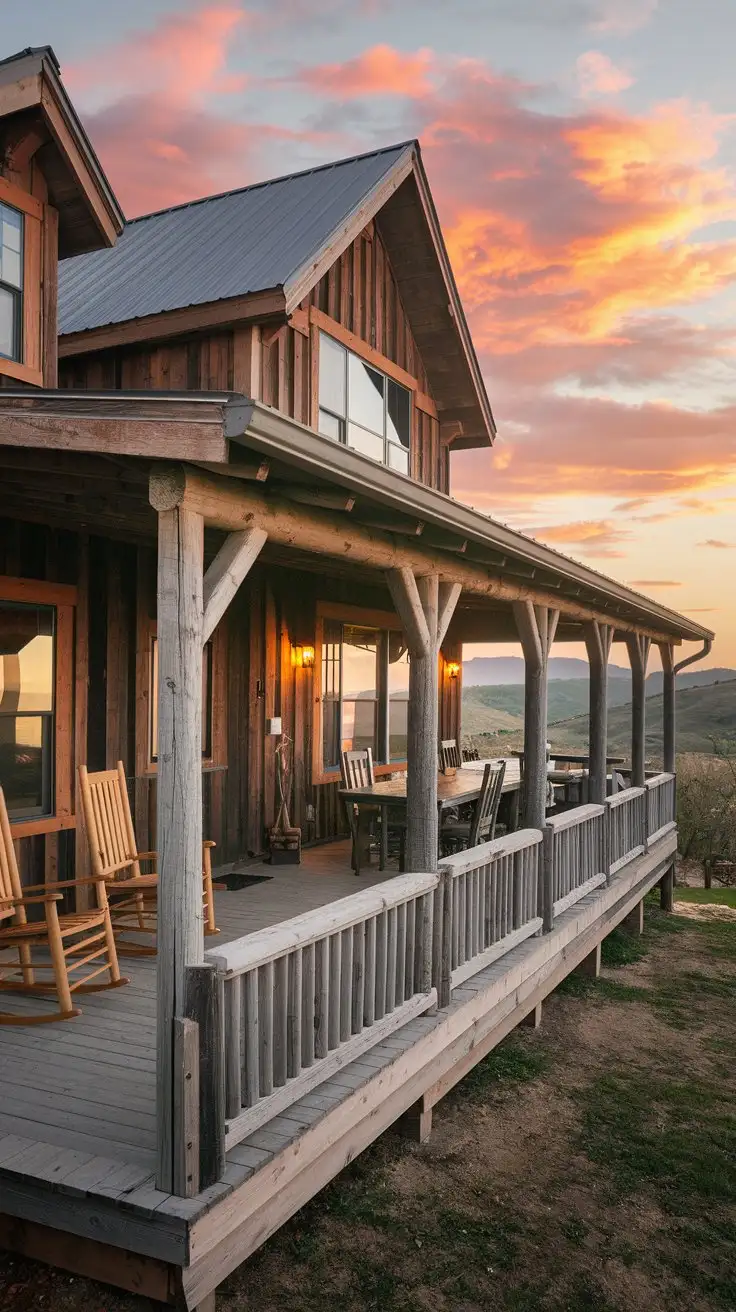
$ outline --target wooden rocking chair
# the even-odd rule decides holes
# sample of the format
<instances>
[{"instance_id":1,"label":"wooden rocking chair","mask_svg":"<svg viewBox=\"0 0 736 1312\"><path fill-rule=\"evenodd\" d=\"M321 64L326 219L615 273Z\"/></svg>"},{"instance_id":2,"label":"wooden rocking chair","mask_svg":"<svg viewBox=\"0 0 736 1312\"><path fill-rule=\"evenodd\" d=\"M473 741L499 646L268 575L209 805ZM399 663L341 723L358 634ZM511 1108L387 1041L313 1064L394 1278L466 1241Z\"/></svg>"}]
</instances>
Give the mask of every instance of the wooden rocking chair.
<instances>
[{"instance_id":1,"label":"wooden rocking chair","mask_svg":"<svg viewBox=\"0 0 736 1312\"><path fill-rule=\"evenodd\" d=\"M104 879L98 878L73 880L22 887L18 869L4 794L0 787L0 990L37 994L57 994L58 1010L39 1013L0 1013L0 1024L19 1025L46 1023L73 1018L81 1013L72 1003L72 993L96 991L125 985L130 981L120 974ZM57 904L64 899L61 890L85 885L95 887L97 905L94 910L60 915ZM45 918L28 922L26 910L30 906L43 906ZM36 948L48 952L50 960L34 958ZM39 981L37 976L41 971L51 978ZM105 973L109 979L92 983Z\"/></svg>"},{"instance_id":2,"label":"wooden rocking chair","mask_svg":"<svg viewBox=\"0 0 736 1312\"><path fill-rule=\"evenodd\" d=\"M132 955L154 955L157 947L127 937L130 933L156 937L158 875L155 869L158 854L154 851L138 852L123 763L119 761L115 769L89 773L84 765L78 767L81 795L93 875L105 882L109 899L112 922L119 951ZM203 881L204 933L209 936L218 933L215 921L211 858L211 850L216 844L208 840L203 843L202 875ZM144 874L140 863L151 864L155 868Z\"/></svg>"}]
</instances>

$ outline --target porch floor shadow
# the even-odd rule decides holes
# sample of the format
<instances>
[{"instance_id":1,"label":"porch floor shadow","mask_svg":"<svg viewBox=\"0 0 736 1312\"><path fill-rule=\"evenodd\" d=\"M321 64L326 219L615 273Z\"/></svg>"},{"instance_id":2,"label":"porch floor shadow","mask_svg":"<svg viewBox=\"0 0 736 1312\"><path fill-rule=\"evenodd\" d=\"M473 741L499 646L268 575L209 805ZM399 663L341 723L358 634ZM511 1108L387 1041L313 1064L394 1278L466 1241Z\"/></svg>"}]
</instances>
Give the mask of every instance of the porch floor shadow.
<instances>
[{"instance_id":1,"label":"porch floor shadow","mask_svg":"<svg viewBox=\"0 0 736 1312\"><path fill-rule=\"evenodd\" d=\"M123 988L76 996L83 1013L74 1020L39 1026L0 1026L0 1167L7 1166L16 1154L29 1174L43 1176L42 1162L54 1160L60 1170L59 1154L44 1153L43 1145L66 1150L63 1160L67 1169L75 1165L119 1178L123 1167L143 1176L153 1171L155 1152L155 1044L156 974L155 957L126 957L120 957L122 971L132 982ZM346 840L304 849L300 866L274 866L264 863L234 865L245 874L273 876L238 891L217 890L215 894L216 918L221 934L205 939L206 949L333 902L396 875L395 868L379 872L375 863L355 877L350 868L350 843ZM47 1001L5 992L0 999L0 1011L21 1015L37 1012Z\"/></svg>"}]
</instances>

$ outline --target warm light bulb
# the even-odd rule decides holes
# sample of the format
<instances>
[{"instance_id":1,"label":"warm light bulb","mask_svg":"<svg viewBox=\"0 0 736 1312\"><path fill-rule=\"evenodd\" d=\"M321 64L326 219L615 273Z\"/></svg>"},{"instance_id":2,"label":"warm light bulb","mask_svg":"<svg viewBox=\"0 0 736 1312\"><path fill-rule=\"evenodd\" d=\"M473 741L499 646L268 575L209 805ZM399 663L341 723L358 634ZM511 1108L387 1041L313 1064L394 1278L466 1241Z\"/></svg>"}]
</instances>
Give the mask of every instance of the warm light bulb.
<instances>
[{"instance_id":1,"label":"warm light bulb","mask_svg":"<svg viewBox=\"0 0 736 1312\"><path fill-rule=\"evenodd\" d=\"M446 669L448 677L452 679L458 679L460 672L460 665L456 662L452 661L446 663Z\"/></svg>"}]
</instances>

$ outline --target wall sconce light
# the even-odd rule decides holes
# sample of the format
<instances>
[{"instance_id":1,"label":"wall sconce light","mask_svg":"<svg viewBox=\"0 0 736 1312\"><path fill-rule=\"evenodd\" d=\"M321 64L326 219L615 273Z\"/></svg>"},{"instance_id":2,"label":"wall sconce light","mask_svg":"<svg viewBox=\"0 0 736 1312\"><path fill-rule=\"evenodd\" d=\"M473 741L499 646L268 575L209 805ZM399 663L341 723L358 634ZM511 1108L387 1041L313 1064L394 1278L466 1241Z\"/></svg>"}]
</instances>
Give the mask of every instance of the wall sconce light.
<instances>
[{"instance_id":1,"label":"wall sconce light","mask_svg":"<svg viewBox=\"0 0 736 1312\"><path fill-rule=\"evenodd\" d=\"M301 668L310 669L314 667L315 661L315 650L313 646L307 645L292 645L292 666L296 668Z\"/></svg>"},{"instance_id":2,"label":"wall sconce light","mask_svg":"<svg viewBox=\"0 0 736 1312\"><path fill-rule=\"evenodd\" d=\"M460 663L453 661L446 662L446 668L447 676L451 679L457 679L460 674Z\"/></svg>"}]
</instances>

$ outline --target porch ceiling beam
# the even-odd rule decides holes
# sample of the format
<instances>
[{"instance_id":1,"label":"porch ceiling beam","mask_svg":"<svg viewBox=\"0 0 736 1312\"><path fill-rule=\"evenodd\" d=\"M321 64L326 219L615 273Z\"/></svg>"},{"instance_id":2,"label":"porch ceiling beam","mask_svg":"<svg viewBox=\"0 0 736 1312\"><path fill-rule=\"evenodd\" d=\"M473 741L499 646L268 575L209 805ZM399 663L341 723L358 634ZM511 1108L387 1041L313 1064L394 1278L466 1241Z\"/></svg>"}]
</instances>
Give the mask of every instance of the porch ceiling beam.
<instances>
[{"instance_id":1,"label":"porch ceiling beam","mask_svg":"<svg viewBox=\"0 0 736 1312\"><path fill-rule=\"evenodd\" d=\"M238 478L246 481L265 482L269 476L270 462L266 459L261 460L232 462L226 465L215 462L205 461L197 461L197 466L209 472L219 473L234 478Z\"/></svg>"},{"instance_id":2,"label":"porch ceiling beam","mask_svg":"<svg viewBox=\"0 0 736 1312\"><path fill-rule=\"evenodd\" d=\"M203 643L207 642L261 551L267 539L266 531L256 528L230 533L206 571L203 582Z\"/></svg>"},{"instance_id":3,"label":"porch ceiling beam","mask_svg":"<svg viewBox=\"0 0 736 1312\"><path fill-rule=\"evenodd\" d=\"M185 464L155 465L150 477L149 496L154 509L161 511L184 505L202 514L206 524L229 531L259 526L268 532L269 542L382 570L409 568L418 576L437 573L443 581L461 583L464 593L508 602L525 601L563 611L566 617L611 623L610 613L568 599L534 584L489 572L491 567L471 564L466 558L423 546L421 540L404 539L398 543L386 530L375 530L351 520L346 521L318 508L294 505L283 498L265 495L254 485L207 475ZM616 629L622 632L642 632L656 641L677 641L672 635L617 616Z\"/></svg>"},{"instance_id":4,"label":"porch ceiling beam","mask_svg":"<svg viewBox=\"0 0 736 1312\"><path fill-rule=\"evenodd\" d=\"M348 513L352 511L356 500L355 496L349 492L336 488L335 489L305 486L293 486L285 485L279 489L281 493L287 500L306 505Z\"/></svg>"}]
</instances>

